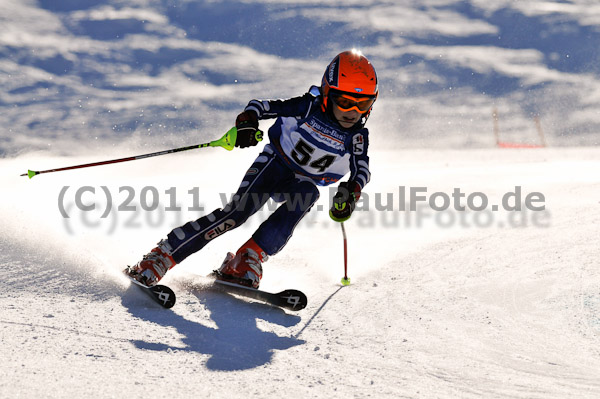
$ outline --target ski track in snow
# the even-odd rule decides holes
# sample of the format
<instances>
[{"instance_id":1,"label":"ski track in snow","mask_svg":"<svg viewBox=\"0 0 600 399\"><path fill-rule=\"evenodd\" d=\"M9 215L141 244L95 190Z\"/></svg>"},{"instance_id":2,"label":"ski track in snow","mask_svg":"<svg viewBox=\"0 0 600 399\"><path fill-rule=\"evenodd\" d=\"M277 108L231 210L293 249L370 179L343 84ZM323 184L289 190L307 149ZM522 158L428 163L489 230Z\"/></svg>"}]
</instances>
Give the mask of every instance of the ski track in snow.
<instances>
[{"instance_id":1,"label":"ski track in snow","mask_svg":"<svg viewBox=\"0 0 600 399\"><path fill-rule=\"evenodd\" d=\"M330 397L513 397L532 398L597 397L600 393L600 288L595 237L600 217L598 210L598 149L433 151L375 152L377 172L367 192L393 192L401 169L407 185L426 185L431 192L450 189L453 180L466 180L465 193L475 188L493 198L516 181L527 191L543 191L550 217L547 227L475 228L441 228L431 224L385 227L376 221L386 213L374 209L356 214L348 224L351 286L339 286L342 273L341 233L323 210L298 230L285 251L265 264L264 289L300 288L309 296L308 308L295 314L206 289L207 279L202 276L218 265L224 252L237 247L253 229L240 227L168 273L164 281L178 293L178 302L172 310L162 310L118 274L124 265L135 261L168 231L163 228L119 229L112 235L88 228L70 236L61 225L55 199L28 198L27 191L48 190L59 181L49 175L15 181L15 170L32 160L2 160L2 168L12 172L2 182L16 184L12 198L3 197L2 216L7 223L1 235L0 265L9 272L0 284L2 359L0 390L8 397L87 397L92 396L115 397L146 397L148 389L178 397ZM128 173L143 174L144 165L91 172L84 177L70 171L69 184L99 185ZM206 176L199 179L209 198L226 185ZM169 162L175 169L188 161L174 156ZM215 152L202 162L219 162L219 153ZM170 184L188 187L185 177ZM545 170L552 178L540 179L539 170Z\"/></svg>"}]
</instances>

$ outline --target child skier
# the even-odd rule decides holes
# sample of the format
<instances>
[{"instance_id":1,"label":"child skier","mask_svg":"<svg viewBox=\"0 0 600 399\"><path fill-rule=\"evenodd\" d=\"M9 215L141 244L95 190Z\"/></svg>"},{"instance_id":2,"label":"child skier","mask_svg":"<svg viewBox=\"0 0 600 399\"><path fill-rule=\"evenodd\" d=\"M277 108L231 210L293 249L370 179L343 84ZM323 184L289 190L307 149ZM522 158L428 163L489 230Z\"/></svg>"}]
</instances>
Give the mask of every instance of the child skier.
<instances>
[{"instance_id":1,"label":"child skier","mask_svg":"<svg viewBox=\"0 0 600 399\"><path fill-rule=\"evenodd\" d=\"M258 121L262 119L278 118L269 131L270 140L248 170L231 202L223 208L176 228L136 265L128 270L131 276L149 286L157 284L167 271L220 235L241 225L271 198L282 203L235 254L228 253L217 274L217 278L257 288L262 277L262 263L282 249L292 235L294 228L319 198L318 185L324 186L337 182L350 171L349 181L340 183L330 211L331 219L340 222L347 220L353 211L362 190L370 179L368 150L368 130L364 127L378 94L377 78L373 66L361 53L354 50L339 53L327 67L323 76L321 87L314 86L302 96L284 100L252 100L236 119L237 135L236 146L243 148L258 145Z\"/></svg>"}]
</instances>

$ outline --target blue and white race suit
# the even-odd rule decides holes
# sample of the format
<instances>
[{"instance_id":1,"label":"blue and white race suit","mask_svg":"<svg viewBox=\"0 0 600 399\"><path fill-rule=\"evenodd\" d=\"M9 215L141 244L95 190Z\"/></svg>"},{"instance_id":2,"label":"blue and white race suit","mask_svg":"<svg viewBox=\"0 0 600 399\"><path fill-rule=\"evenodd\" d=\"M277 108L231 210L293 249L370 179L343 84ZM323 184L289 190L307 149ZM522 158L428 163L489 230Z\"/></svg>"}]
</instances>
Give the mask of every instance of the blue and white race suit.
<instances>
[{"instance_id":1,"label":"blue and white race suit","mask_svg":"<svg viewBox=\"0 0 600 399\"><path fill-rule=\"evenodd\" d=\"M256 112L258 119L277 118L268 135L270 140L248 170L231 202L225 207L175 229L168 236L168 242L173 249L172 256L177 263L201 249L213 239L241 225L270 199L283 203L257 230L251 237L269 256L279 252L291 237L297 224L320 197L316 185L326 186L338 181L350 171L350 180L357 182L363 188L370 179L368 151L368 131L361 122L349 129L343 128L321 109L322 97L314 85L306 95L285 100L251 100L244 110Z\"/></svg>"}]
</instances>

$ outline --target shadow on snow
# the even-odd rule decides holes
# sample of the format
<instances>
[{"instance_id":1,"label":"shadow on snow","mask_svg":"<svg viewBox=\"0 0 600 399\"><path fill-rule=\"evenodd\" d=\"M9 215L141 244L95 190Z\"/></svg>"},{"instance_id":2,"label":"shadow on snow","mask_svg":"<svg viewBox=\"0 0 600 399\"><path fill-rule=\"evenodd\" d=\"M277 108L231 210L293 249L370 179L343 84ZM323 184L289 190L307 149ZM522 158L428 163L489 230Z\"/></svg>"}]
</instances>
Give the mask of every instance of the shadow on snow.
<instances>
[{"instance_id":1,"label":"shadow on snow","mask_svg":"<svg viewBox=\"0 0 600 399\"><path fill-rule=\"evenodd\" d=\"M176 347L166 344L136 340L130 341L139 349L158 351L165 351L169 350L195 352L211 356L205 364L208 369L218 371L228 371L250 369L269 363L272 359L274 350L284 350L304 343L305 341L292 337L284 337L271 332L262 331L257 324L258 319L284 327L293 327L301 321L301 317L288 314L283 310L264 304L237 299L232 295L207 289L196 289L191 291L199 300L199 304L194 303L187 306L205 307L210 313L212 321L216 322L217 328L208 327L199 322L189 320L173 311L163 310L157 306L140 307L137 295L125 294L122 299L123 306L135 317L163 326L173 326L182 336L183 347ZM130 287L130 290L139 291L137 287Z\"/></svg>"}]
</instances>

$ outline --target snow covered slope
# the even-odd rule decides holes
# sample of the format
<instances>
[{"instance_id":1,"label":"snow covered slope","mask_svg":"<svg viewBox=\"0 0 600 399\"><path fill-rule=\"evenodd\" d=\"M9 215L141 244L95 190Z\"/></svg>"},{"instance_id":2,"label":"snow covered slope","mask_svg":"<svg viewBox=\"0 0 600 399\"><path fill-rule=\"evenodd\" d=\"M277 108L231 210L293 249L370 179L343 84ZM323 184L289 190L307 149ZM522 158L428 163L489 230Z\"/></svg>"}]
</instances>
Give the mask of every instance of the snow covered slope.
<instances>
[{"instance_id":1,"label":"snow covered slope","mask_svg":"<svg viewBox=\"0 0 600 399\"><path fill-rule=\"evenodd\" d=\"M597 237L600 220L599 77L598 56L600 10L594 1L368 0L342 2L250 0L207 1L185 0L4 0L0 2L0 216L0 397L147 397L151 393L169 397L476 398L600 398L600 275ZM325 66L338 51L360 47L377 68L382 90L370 120L372 178L357 212L347 224L352 285L342 288L343 260L341 228L327 217L330 192L323 188L321 199L300 225L285 250L265 264L264 289L298 288L309 296L308 308L293 314L207 289L206 275L220 264L226 252L237 249L269 214L269 205L243 226L218 239L171 271L163 280L179 294L173 310L160 309L120 275L124 265L135 263L174 227L223 205L258 152L257 148L230 152L215 148L116 165L39 176L31 180L19 176L29 168L39 170L128 156L216 139L226 131L249 99L296 96L320 80ZM541 121L549 149L496 149L493 133L492 110L497 110L502 141L536 143L535 116ZM435 202L419 201L411 211L410 190ZM505 211L509 207L530 202L519 211ZM476 212L485 196L489 205Z\"/></svg>"},{"instance_id":2,"label":"snow covered slope","mask_svg":"<svg viewBox=\"0 0 600 399\"><path fill-rule=\"evenodd\" d=\"M307 309L293 314L207 290L204 276L219 264L225 252L237 248L253 231L246 225L219 239L171 271L163 281L178 292L178 304L170 311L159 308L118 274L122 266L134 262L169 230L169 211L161 224L158 212L113 213L103 222L100 209L84 217L65 195L72 222L64 221L56 201L66 181L73 188L88 185L118 193L118 187L135 175L137 194L151 181L161 193L173 185L181 194L200 186L207 210L218 205L217 193L228 193L236 187L240 172L224 168L228 158L215 148L206 153L93 169L19 180L13 177L25 166L75 163L81 160L37 157L1 161L3 187L11 186L11 195L2 196L1 266L6 273L0 284L2 359L0 389L6 397L147 397L149 391L177 397L455 397L592 398L600 396L600 274L597 262L598 197L600 169L598 149L574 149L374 152L370 202L348 222L351 286L340 287L343 272L341 231L327 218L327 191L282 253L265 263L264 289L300 288L309 295ZM429 196L438 191L451 195L455 186L468 196L476 191L489 196L490 204L501 204L501 196L521 186L523 197L535 191L544 194L545 211L500 212L435 211L422 203L416 212L400 212L399 187L426 187ZM221 179L201 173L208 164L223 170ZM176 170L194 167L197 171L173 180ZM184 209L194 204L183 194L179 203ZM82 202L103 204L88 192ZM393 210L384 210L388 196L393 197ZM150 161L161 173L147 170ZM267 211L255 215L257 220L267 216ZM376 204L375 193L384 194ZM166 206L169 197L160 194Z\"/></svg>"}]
</instances>

